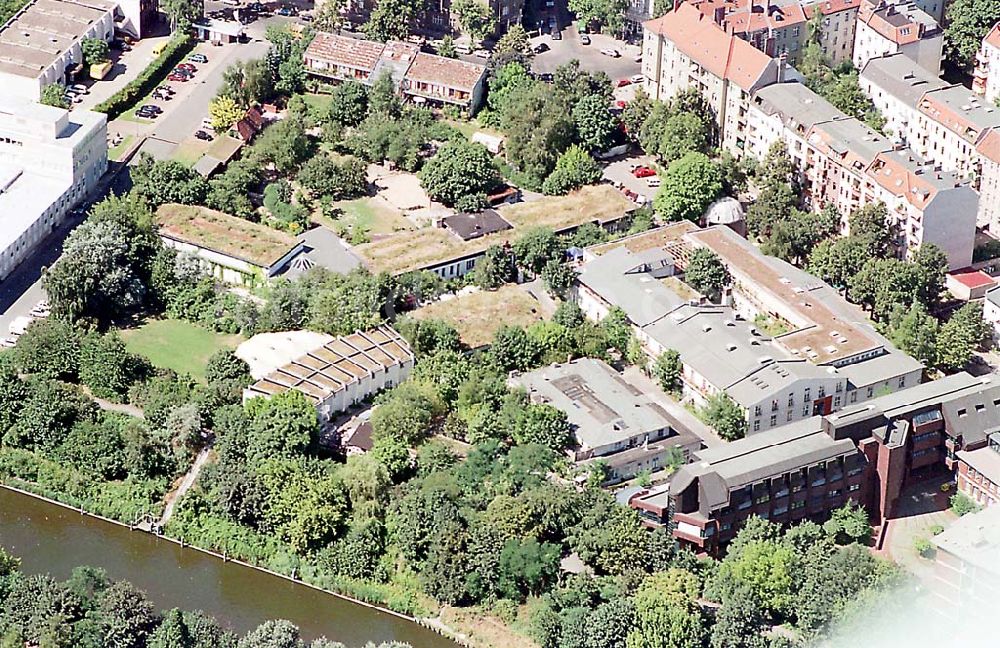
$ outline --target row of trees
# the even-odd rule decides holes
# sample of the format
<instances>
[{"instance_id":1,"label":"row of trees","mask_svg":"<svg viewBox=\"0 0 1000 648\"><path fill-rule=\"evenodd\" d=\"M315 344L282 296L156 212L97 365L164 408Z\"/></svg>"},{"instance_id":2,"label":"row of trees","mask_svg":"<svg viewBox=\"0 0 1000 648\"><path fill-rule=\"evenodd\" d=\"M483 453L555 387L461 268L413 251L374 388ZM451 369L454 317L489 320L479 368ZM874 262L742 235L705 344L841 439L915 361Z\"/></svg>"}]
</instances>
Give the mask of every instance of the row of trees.
<instances>
[{"instance_id":1,"label":"row of trees","mask_svg":"<svg viewBox=\"0 0 1000 648\"><path fill-rule=\"evenodd\" d=\"M0 643L6 646L112 646L116 648L344 648L344 644L323 638L308 642L303 641L296 626L285 620L266 621L243 636L238 636L201 611L171 610L159 612L143 592L127 581L112 581L103 569L84 566L75 568L67 580L60 582L46 574L30 575L19 570L19 560L0 549ZM370 642L365 648L408 648L406 644L394 642L376 645Z\"/></svg>"}]
</instances>

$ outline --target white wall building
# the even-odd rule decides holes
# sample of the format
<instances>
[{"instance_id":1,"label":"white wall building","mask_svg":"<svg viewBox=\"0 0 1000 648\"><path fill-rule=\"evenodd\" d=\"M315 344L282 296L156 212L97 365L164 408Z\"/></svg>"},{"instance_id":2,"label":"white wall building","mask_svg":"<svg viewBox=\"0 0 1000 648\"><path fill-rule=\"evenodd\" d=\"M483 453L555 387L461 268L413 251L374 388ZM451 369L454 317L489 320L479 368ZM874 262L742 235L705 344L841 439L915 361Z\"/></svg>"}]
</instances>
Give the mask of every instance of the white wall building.
<instances>
[{"instance_id":1,"label":"white wall building","mask_svg":"<svg viewBox=\"0 0 1000 648\"><path fill-rule=\"evenodd\" d=\"M824 54L834 66L852 60L859 8L862 0L808 0L802 4L807 20L811 20L817 11L821 14L820 46Z\"/></svg>"},{"instance_id":2,"label":"white wall building","mask_svg":"<svg viewBox=\"0 0 1000 648\"><path fill-rule=\"evenodd\" d=\"M854 66L861 70L871 58L899 53L905 54L922 66L936 73L940 73L944 40L943 32L936 20L909 0L862 0L857 23L853 56Z\"/></svg>"},{"instance_id":3,"label":"white wall building","mask_svg":"<svg viewBox=\"0 0 1000 648\"><path fill-rule=\"evenodd\" d=\"M292 390L299 391L316 406L319 422L324 426L338 414L376 392L393 387L406 379L413 368L415 357L405 339L391 327L381 326L375 329L330 339L318 346L312 346L319 340L312 336L295 336L271 351L269 347L274 341L274 337L257 340L257 336L242 344L236 352L239 357L264 357L263 363L272 362L281 354L296 354L287 361L261 377L244 391L244 401L258 397L269 397Z\"/></svg>"},{"instance_id":4,"label":"white wall building","mask_svg":"<svg viewBox=\"0 0 1000 648\"><path fill-rule=\"evenodd\" d=\"M726 31L694 6L684 3L677 10L645 23L642 68L645 89L652 98L668 101L680 91L690 88L698 89L709 105L720 132L720 141L724 147L739 154L744 147L745 116L753 91L781 80L781 62L768 56L749 43Z\"/></svg>"},{"instance_id":5,"label":"white wall building","mask_svg":"<svg viewBox=\"0 0 1000 648\"><path fill-rule=\"evenodd\" d=\"M986 103L995 103L1000 97L1000 22L992 28L984 39L980 50L977 54L973 85L974 92L984 96Z\"/></svg>"},{"instance_id":6,"label":"white wall building","mask_svg":"<svg viewBox=\"0 0 1000 648\"><path fill-rule=\"evenodd\" d=\"M107 168L107 142L106 115L80 110L71 112L11 96L0 96L0 281L7 277L18 264L34 252L40 241L62 223L67 212L93 189Z\"/></svg>"}]
</instances>

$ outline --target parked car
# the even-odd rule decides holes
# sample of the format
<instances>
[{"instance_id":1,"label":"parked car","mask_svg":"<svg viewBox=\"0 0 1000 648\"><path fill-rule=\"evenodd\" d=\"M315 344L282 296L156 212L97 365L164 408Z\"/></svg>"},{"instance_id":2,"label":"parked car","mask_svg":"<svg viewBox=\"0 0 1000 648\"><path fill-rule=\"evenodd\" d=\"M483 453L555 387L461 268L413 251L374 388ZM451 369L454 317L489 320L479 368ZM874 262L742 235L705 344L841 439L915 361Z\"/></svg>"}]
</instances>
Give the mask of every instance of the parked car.
<instances>
[{"instance_id":1,"label":"parked car","mask_svg":"<svg viewBox=\"0 0 1000 648\"><path fill-rule=\"evenodd\" d=\"M198 139L204 141L211 141L213 138L211 134L204 130L197 130L193 135Z\"/></svg>"},{"instance_id":2,"label":"parked car","mask_svg":"<svg viewBox=\"0 0 1000 648\"><path fill-rule=\"evenodd\" d=\"M191 63L179 63L176 67L176 69L187 70L193 73L197 71L197 67Z\"/></svg>"},{"instance_id":3,"label":"parked car","mask_svg":"<svg viewBox=\"0 0 1000 648\"><path fill-rule=\"evenodd\" d=\"M616 87L624 87L629 85L633 82L629 79L621 79L616 82Z\"/></svg>"},{"instance_id":4,"label":"parked car","mask_svg":"<svg viewBox=\"0 0 1000 648\"><path fill-rule=\"evenodd\" d=\"M539 54L549 50L551 48L545 43L540 43L533 47L533 51L535 54Z\"/></svg>"},{"instance_id":5,"label":"parked car","mask_svg":"<svg viewBox=\"0 0 1000 648\"><path fill-rule=\"evenodd\" d=\"M188 56L188 60L201 64L205 64L208 62L208 58L203 54L199 53L195 53Z\"/></svg>"},{"instance_id":6,"label":"parked car","mask_svg":"<svg viewBox=\"0 0 1000 648\"><path fill-rule=\"evenodd\" d=\"M150 111L145 111L139 110L134 114L140 118L152 120L157 118L158 114Z\"/></svg>"},{"instance_id":7,"label":"parked car","mask_svg":"<svg viewBox=\"0 0 1000 648\"><path fill-rule=\"evenodd\" d=\"M551 73L542 73L538 75L538 79L546 83L552 83L554 80L554 75Z\"/></svg>"},{"instance_id":8,"label":"parked car","mask_svg":"<svg viewBox=\"0 0 1000 648\"><path fill-rule=\"evenodd\" d=\"M641 63L642 61L642 55L641 51L632 59L637 63Z\"/></svg>"},{"instance_id":9,"label":"parked car","mask_svg":"<svg viewBox=\"0 0 1000 648\"><path fill-rule=\"evenodd\" d=\"M483 49L479 49L474 52L474 55L479 58L486 59L490 58L490 51Z\"/></svg>"},{"instance_id":10,"label":"parked car","mask_svg":"<svg viewBox=\"0 0 1000 648\"><path fill-rule=\"evenodd\" d=\"M600 49L600 53L604 55L612 58L616 58L620 57L620 53L616 50L610 48Z\"/></svg>"},{"instance_id":11,"label":"parked car","mask_svg":"<svg viewBox=\"0 0 1000 648\"><path fill-rule=\"evenodd\" d=\"M177 73L171 73L167 78L168 81L175 82L185 82L189 80L190 76Z\"/></svg>"},{"instance_id":12,"label":"parked car","mask_svg":"<svg viewBox=\"0 0 1000 648\"><path fill-rule=\"evenodd\" d=\"M293 16L292 11L288 6L283 6L276 11L276 14L282 16Z\"/></svg>"},{"instance_id":13,"label":"parked car","mask_svg":"<svg viewBox=\"0 0 1000 648\"><path fill-rule=\"evenodd\" d=\"M151 95L154 99L162 101L168 101L173 97L168 93L166 93L155 89Z\"/></svg>"},{"instance_id":14,"label":"parked car","mask_svg":"<svg viewBox=\"0 0 1000 648\"><path fill-rule=\"evenodd\" d=\"M591 40L588 34L580 34L579 40L582 45L589 45L591 44Z\"/></svg>"},{"instance_id":15,"label":"parked car","mask_svg":"<svg viewBox=\"0 0 1000 648\"><path fill-rule=\"evenodd\" d=\"M141 106L139 110L146 111L154 112L158 114L162 113L162 108L153 104L146 104Z\"/></svg>"},{"instance_id":16,"label":"parked car","mask_svg":"<svg viewBox=\"0 0 1000 648\"><path fill-rule=\"evenodd\" d=\"M89 90L86 85L80 84L75 84L69 87L69 89L74 91L80 94L88 94Z\"/></svg>"},{"instance_id":17,"label":"parked car","mask_svg":"<svg viewBox=\"0 0 1000 648\"><path fill-rule=\"evenodd\" d=\"M635 167L632 171L632 175L637 178L646 178L656 176L656 172L653 168L644 165Z\"/></svg>"},{"instance_id":18,"label":"parked car","mask_svg":"<svg viewBox=\"0 0 1000 648\"><path fill-rule=\"evenodd\" d=\"M630 78L631 82L635 84L639 84L644 82L645 78L642 74L637 74L635 75L634 75Z\"/></svg>"},{"instance_id":19,"label":"parked car","mask_svg":"<svg viewBox=\"0 0 1000 648\"><path fill-rule=\"evenodd\" d=\"M646 182L647 186L651 188L655 188L659 187L661 183L661 179L657 176L654 176L647 178Z\"/></svg>"},{"instance_id":20,"label":"parked car","mask_svg":"<svg viewBox=\"0 0 1000 648\"><path fill-rule=\"evenodd\" d=\"M562 35L558 28L559 27L553 27L551 32L551 36L552 40L557 40L557 41L562 39Z\"/></svg>"}]
</instances>

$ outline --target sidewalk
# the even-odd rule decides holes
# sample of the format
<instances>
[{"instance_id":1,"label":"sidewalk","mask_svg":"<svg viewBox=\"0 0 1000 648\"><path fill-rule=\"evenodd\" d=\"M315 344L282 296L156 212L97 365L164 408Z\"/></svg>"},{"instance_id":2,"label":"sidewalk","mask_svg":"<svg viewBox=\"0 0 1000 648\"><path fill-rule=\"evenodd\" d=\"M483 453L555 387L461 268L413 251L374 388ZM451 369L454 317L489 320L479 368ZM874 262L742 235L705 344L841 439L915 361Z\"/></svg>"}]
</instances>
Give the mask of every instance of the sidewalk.
<instances>
[{"instance_id":1,"label":"sidewalk","mask_svg":"<svg viewBox=\"0 0 1000 648\"><path fill-rule=\"evenodd\" d=\"M681 424L702 440L705 446L710 448L726 444L713 430L698 419L682 405L665 393L640 369L634 366L628 366L623 373L628 382L634 385L650 396L674 418Z\"/></svg>"}]
</instances>

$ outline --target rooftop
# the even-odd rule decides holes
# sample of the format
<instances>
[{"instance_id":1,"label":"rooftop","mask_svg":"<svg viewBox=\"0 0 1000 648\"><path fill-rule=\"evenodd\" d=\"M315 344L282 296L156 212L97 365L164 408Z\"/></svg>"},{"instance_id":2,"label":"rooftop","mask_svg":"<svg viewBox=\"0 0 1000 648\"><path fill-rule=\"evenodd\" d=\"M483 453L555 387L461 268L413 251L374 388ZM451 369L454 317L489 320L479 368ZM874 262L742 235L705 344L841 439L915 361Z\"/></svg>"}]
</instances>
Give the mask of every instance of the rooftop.
<instances>
[{"instance_id":1,"label":"rooftop","mask_svg":"<svg viewBox=\"0 0 1000 648\"><path fill-rule=\"evenodd\" d=\"M453 232L458 237L466 241L513 228L496 210L486 209L477 213L459 213L442 219L442 225Z\"/></svg>"},{"instance_id":2,"label":"rooftop","mask_svg":"<svg viewBox=\"0 0 1000 648\"><path fill-rule=\"evenodd\" d=\"M981 270L975 270L971 268L966 268L949 273L950 277L967 288L974 289L993 285L997 282L988 274Z\"/></svg>"},{"instance_id":3,"label":"rooftop","mask_svg":"<svg viewBox=\"0 0 1000 648\"><path fill-rule=\"evenodd\" d=\"M639 326L644 326L661 318L687 302L684 299L657 279L649 272L661 268L672 269L674 261L670 254L658 247L640 252L633 252L626 246L618 246L585 264L578 278L580 283L609 303L621 307L632 322Z\"/></svg>"},{"instance_id":4,"label":"rooftop","mask_svg":"<svg viewBox=\"0 0 1000 648\"><path fill-rule=\"evenodd\" d=\"M70 188L72 183L69 179L61 180L45 177L34 173L26 172L19 166L0 163L0 250L6 250L37 222L51 205L57 202Z\"/></svg>"},{"instance_id":5,"label":"rooftop","mask_svg":"<svg viewBox=\"0 0 1000 648\"><path fill-rule=\"evenodd\" d=\"M440 319L454 326L464 344L474 349L490 343L496 331L504 324L526 327L543 320L543 310L541 304L523 288L515 285L505 285L495 291L474 291L448 299L439 299L410 313L415 319Z\"/></svg>"},{"instance_id":6,"label":"rooftop","mask_svg":"<svg viewBox=\"0 0 1000 648\"><path fill-rule=\"evenodd\" d=\"M777 81L778 71L777 62L755 48L749 43L723 29L694 6L684 2L677 10L644 23L645 30L653 32L670 39L680 51L714 75L731 81L746 91L751 91L762 85Z\"/></svg>"},{"instance_id":7,"label":"rooftop","mask_svg":"<svg viewBox=\"0 0 1000 648\"><path fill-rule=\"evenodd\" d=\"M1000 127L1000 107L989 103L962 86L956 85L931 91L925 94L918 104L919 111L956 133L973 144L977 143L984 129Z\"/></svg>"},{"instance_id":8,"label":"rooftop","mask_svg":"<svg viewBox=\"0 0 1000 648\"><path fill-rule=\"evenodd\" d=\"M319 266L341 274L346 274L356 268L361 266L361 259L351 250L350 246L332 231L325 227L319 226L308 230L297 237L303 244L303 252L292 260L285 272L285 276L296 276L313 267Z\"/></svg>"},{"instance_id":9,"label":"rooftop","mask_svg":"<svg viewBox=\"0 0 1000 648\"><path fill-rule=\"evenodd\" d=\"M369 74L373 71L385 46L383 43L343 36L321 31L317 33L305 51L305 57L312 59L319 59L353 68L362 70Z\"/></svg>"},{"instance_id":10,"label":"rooftop","mask_svg":"<svg viewBox=\"0 0 1000 648\"><path fill-rule=\"evenodd\" d=\"M966 562L1000 577L1000 506L991 506L980 511L962 516L943 532L931 539L938 548Z\"/></svg>"},{"instance_id":11,"label":"rooftop","mask_svg":"<svg viewBox=\"0 0 1000 648\"><path fill-rule=\"evenodd\" d=\"M336 338L304 354L272 371L252 384L247 391L250 396L271 396L291 390L298 390L315 403L321 402L350 384L376 372L412 359L413 354L405 340L393 329L386 325L374 329Z\"/></svg>"},{"instance_id":12,"label":"rooftop","mask_svg":"<svg viewBox=\"0 0 1000 648\"><path fill-rule=\"evenodd\" d=\"M857 119L848 118L824 122L813 127L810 131L808 138L809 142L844 166L858 173L862 173L875 159L879 153L892 151L895 147L886 137L878 133Z\"/></svg>"},{"instance_id":13,"label":"rooftop","mask_svg":"<svg viewBox=\"0 0 1000 648\"><path fill-rule=\"evenodd\" d=\"M0 72L32 78L37 78L77 41L83 37L95 22L114 11L116 4L109 0L32 0L6 23L0 27Z\"/></svg>"},{"instance_id":14,"label":"rooftop","mask_svg":"<svg viewBox=\"0 0 1000 648\"><path fill-rule=\"evenodd\" d=\"M726 227L713 227L689 233L686 238L698 245L710 248L719 256L739 282L773 296L771 303L781 304L783 308L779 314L795 328L792 332L780 336L775 340L792 354L818 364L837 363L867 351L884 348L884 341L867 327L848 318L841 302L843 298L825 282L778 259L762 254L759 249Z\"/></svg>"},{"instance_id":15,"label":"rooftop","mask_svg":"<svg viewBox=\"0 0 1000 648\"><path fill-rule=\"evenodd\" d=\"M798 1L777 1L773 0L759 4L756 0L696 0L692 2L708 19L715 19L717 10L722 12L722 28L738 34L749 33L765 30L776 30L803 24L806 19L803 9Z\"/></svg>"},{"instance_id":16,"label":"rooftop","mask_svg":"<svg viewBox=\"0 0 1000 648\"><path fill-rule=\"evenodd\" d=\"M451 87L469 92L473 90L486 73L485 65L420 52L416 56L406 73L406 80L413 82L423 82Z\"/></svg>"},{"instance_id":17,"label":"rooftop","mask_svg":"<svg viewBox=\"0 0 1000 648\"><path fill-rule=\"evenodd\" d=\"M871 82L914 109L919 103L921 97L927 92L947 87L950 85L925 68L919 65L907 55L900 53L870 59L861 72L860 78Z\"/></svg>"},{"instance_id":18,"label":"rooftop","mask_svg":"<svg viewBox=\"0 0 1000 648\"><path fill-rule=\"evenodd\" d=\"M757 91L754 96L754 103L768 115L779 115L785 125L803 136L817 123L843 118L845 114L802 83L791 82L773 84Z\"/></svg>"},{"instance_id":19,"label":"rooftop","mask_svg":"<svg viewBox=\"0 0 1000 648\"><path fill-rule=\"evenodd\" d=\"M278 368L332 341L333 337L326 334L305 330L291 331L257 334L239 345L234 353L248 364L252 378L259 379Z\"/></svg>"},{"instance_id":20,"label":"rooftop","mask_svg":"<svg viewBox=\"0 0 1000 648\"><path fill-rule=\"evenodd\" d=\"M996 164L1000 164L1000 127L989 129L984 137L982 137L977 145L977 150L983 157L987 158Z\"/></svg>"},{"instance_id":21,"label":"rooftop","mask_svg":"<svg viewBox=\"0 0 1000 648\"><path fill-rule=\"evenodd\" d=\"M296 238L286 233L205 207L169 203L160 206L156 212L155 219L161 235L174 240L217 252L265 268L269 268L283 258L287 253L300 244Z\"/></svg>"},{"instance_id":22,"label":"rooftop","mask_svg":"<svg viewBox=\"0 0 1000 648\"><path fill-rule=\"evenodd\" d=\"M966 450L956 452L956 456L978 472L982 474L993 483L1000 483L1000 451L994 447L987 446L971 451Z\"/></svg>"},{"instance_id":23,"label":"rooftop","mask_svg":"<svg viewBox=\"0 0 1000 648\"><path fill-rule=\"evenodd\" d=\"M943 172L934 169L933 165L927 163L909 149L880 153L867 172L879 185L896 196L902 197L915 207L921 210L925 209L934 199L940 191L956 188L963 184L960 179L954 172Z\"/></svg>"},{"instance_id":24,"label":"rooftop","mask_svg":"<svg viewBox=\"0 0 1000 648\"><path fill-rule=\"evenodd\" d=\"M815 12L818 11L825 16L843 11L856 10L860 7L861 0L805 0L803 8L807 19L811 19Z\"/></svg>"},{"instance_id":25,"label":"rooftop","mask_svg":"<svg viewBox=\"0 0 1000 648\"><path fill-rule=\"evenodd\" d=\"M920 361L900 351L894 349L886 353L870 358L860 362L852 363L838 367L838 372L847 378L850 389L859 389L870 385L875 386L905 374L920 371L924 366Z\"/></svg>"},{"instance_id":26,"label":"rooftop","mask_svg":"<svg viewBox=\"0 0 1000 648\"><path fill-rule=\"evenodd\" d=\"M580 445L587 448L596 448L624 441L670 427L689 436L686 430L678 430L678 423L653 399L625 381L615 370L600 360L582 358L567 363L550 365L515 377L513 381L526 388L534 401L547 403L566 413Z\"/></svg>"}]
</instances>

